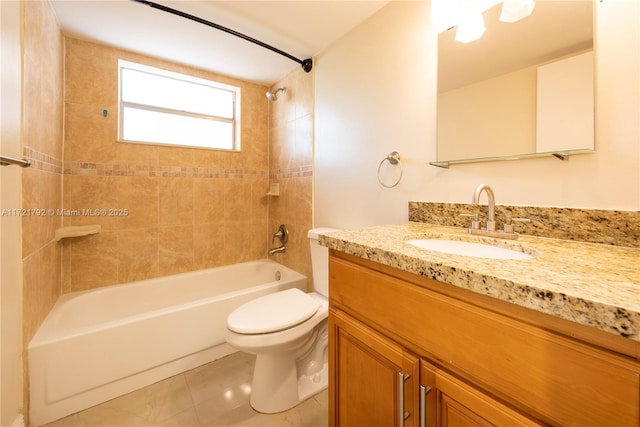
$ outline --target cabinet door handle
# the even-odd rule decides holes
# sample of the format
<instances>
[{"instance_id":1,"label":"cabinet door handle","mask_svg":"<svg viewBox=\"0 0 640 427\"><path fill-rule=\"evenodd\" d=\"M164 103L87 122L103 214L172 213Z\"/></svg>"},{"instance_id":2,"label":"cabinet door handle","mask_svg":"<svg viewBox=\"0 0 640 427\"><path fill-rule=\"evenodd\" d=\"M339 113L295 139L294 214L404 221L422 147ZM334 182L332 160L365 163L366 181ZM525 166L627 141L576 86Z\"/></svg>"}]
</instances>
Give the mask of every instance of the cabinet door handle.
<instances>
[{"instance_id":1,"label":"cabinet door handle","mask_svg":"<svg viewBox=\"0 0 640 427\"><path fill-rule=\"evenodd\" d=\"M404 427L404 421L410 416L409 412L405 412L405 404L404 406L405 394L404 389L405 381L411 376L400 371L398 374L398 427Z\"/></svg>"},{"instance_id":2,"label":"cabinet door handle","mask_svg":"<svg viewBox=\"0 0 640 427\"><path fill-rule=\"evenodd\" d=\"M419 397L420 403L420 418L419 427L426 427L427 409L427 405L426 398L427 394L431 391L431 387L427 386L420 385L420 393Z\"/></svg>"}]
</instances>

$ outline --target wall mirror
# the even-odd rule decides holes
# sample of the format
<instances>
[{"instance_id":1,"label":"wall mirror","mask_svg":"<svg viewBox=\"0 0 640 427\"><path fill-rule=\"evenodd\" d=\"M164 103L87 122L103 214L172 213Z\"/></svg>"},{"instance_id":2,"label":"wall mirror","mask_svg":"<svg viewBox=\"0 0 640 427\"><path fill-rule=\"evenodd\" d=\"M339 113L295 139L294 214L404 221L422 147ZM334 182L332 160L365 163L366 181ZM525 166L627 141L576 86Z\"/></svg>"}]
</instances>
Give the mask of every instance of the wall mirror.
<instances>
[{"instance_id":1,"label":"wall mirror","mask_svg":"<svg viewBox=\"0 0 640 427\"><path fill-rule=\"evenodd\" d=\"M486 30L481 39L468 43L455 42L455 28L440 32L438 43L437 161L430 164L446 167L451 163L512 159L551 154L564 159L571 153L594 152L594 83L593 79L594 59L594 0L566 0L546 1L538 0L531 15L515 23L500 22L501 2L483 13Z\"/></svg>"}]
</instances>

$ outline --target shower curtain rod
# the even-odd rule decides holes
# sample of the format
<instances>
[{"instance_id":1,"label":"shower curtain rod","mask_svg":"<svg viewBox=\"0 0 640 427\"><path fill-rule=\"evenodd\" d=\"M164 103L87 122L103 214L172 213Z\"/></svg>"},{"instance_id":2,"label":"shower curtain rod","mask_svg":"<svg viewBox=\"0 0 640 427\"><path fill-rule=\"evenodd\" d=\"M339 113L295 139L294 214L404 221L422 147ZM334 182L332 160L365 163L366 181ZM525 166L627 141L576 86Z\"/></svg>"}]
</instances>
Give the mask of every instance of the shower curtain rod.
<instances>
[{"instance_id":1,"label":"shower curtain rod","mask_svg":"<svg viewBox=\"0 0 640 427\"><path fill-rule=\"evenodd\" d=\"M169 7L164 6L160 4L145 0L130 0L132 1L144 4L153 8L157 9L197 22L222 31L258 45L288 58L300 64L302 68L305 72L310 72L314 63L311 58L301 60L279 49L244 34L206 20Z\"/></svg>"}]
</instances>

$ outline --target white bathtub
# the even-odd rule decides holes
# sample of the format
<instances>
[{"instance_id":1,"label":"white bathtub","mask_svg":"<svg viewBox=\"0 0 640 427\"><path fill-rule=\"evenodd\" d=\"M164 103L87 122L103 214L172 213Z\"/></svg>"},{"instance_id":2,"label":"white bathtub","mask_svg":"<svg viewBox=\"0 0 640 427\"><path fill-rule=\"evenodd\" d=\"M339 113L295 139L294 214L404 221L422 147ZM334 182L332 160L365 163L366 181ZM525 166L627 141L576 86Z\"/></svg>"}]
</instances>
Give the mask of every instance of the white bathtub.
<instances>
[{"instance_id":1,"label":"white bathtub","mask_svg":"<svg viewBox=\"0 0 640 427\"><path fill-rule=\"evenodd\" d=\"M236 351L224 342L227 315L242 303L266 294L294 287L307 291L307 277L270 260L261 260L102 288L95 290L66 294L60 297L30 343L28 349L30 380L30 421L36 427L224 356Z\"/></svg>"}]
</instances>

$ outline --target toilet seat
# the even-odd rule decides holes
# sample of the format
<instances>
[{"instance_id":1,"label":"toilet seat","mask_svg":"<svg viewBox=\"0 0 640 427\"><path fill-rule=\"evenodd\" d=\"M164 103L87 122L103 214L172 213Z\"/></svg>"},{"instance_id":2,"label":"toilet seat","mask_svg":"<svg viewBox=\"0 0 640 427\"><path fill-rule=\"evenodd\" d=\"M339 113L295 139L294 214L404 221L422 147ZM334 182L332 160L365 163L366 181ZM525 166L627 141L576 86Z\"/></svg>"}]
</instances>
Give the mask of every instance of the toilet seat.
<instances>
[{"instance_id":1,"label":"toilet seat","mask_svg":"<svg viewBox=\"0 0 640 427\"><path fill-rule=\"evenodd\" d=\"M319 309L321 303L295 287L287 290L266 295L248 302L239 307L230 314L227 319L227 326L231 331L241 334L262 334L275 332L290 328L300 324L311 318Z\"/></svg>"}]
</instances>

